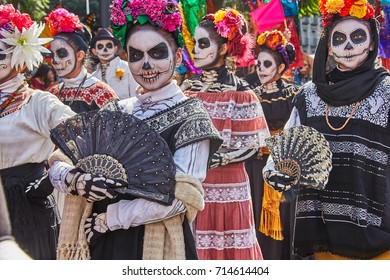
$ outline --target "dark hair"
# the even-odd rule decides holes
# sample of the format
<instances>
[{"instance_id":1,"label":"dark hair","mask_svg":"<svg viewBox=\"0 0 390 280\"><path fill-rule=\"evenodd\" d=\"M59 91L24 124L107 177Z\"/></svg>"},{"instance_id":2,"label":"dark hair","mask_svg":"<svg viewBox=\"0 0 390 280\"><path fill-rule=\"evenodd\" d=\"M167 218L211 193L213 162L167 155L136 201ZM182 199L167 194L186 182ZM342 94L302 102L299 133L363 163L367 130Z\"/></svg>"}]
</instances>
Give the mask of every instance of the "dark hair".
<instances>
[{"instance_id":1,"label":"dark hair","mask_svg":"<svg viewBox=\"0 0 390 280\"><path fill-rule=\"evenodd\" d=\"M50 81L49 81L47 76L50 71L52 71L55 77L55 82L58 78L57 74L53 67L49 65L46 63L42 63L36 71L33 76L33 78L35 78L39 77L43 82L45 87L47 87L50 85Z\"/></svg>"},{"instance_id":2,"label":"dark hair","mask_svg":"<svg viewBox=\"0 0 390 280\"><path fill-rule=\"evenodd\" d=\"M64 33L66 32L59 33L53 38L57 39L58 38L63 40L69 43L76 52L80 51L84 51L86 54L88 50L91 38L91 34L85 25L83 25L83 29L82 30L78 30L74 32Z\"/></svg>"},{"instance_id":3,"label":"dark hair","mask_svg":"<svg viewBox=\"0 0 390 280\"><path fill-rule=\"evenodd\" d=\"M286 65L285 69L283 70L281 74L282 74L288 69L289 65L291 65L295 59L296 55L295 47L291 43L287 42L285 47L289 61L289 64L286 63L283 57L283 55L276 50L275 51L270 49L264 45L260 46L260 52L266 52L273 56L277 65L278 66L282 64L282 63Z\"/></svg>"}]
</instances>

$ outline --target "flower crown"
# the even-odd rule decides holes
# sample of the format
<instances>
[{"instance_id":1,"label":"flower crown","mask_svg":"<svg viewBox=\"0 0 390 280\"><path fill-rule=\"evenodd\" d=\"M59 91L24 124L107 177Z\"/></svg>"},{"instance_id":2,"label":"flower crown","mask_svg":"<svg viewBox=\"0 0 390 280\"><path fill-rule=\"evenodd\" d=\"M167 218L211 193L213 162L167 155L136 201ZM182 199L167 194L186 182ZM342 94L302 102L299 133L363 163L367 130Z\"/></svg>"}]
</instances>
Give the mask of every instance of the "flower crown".
<instances>
[{"instance_id":1,"label":"flower crown","mask_svg":"<svg viewBox=\"0 0 390 280\"><path fill-rule=\"evenodd\" d=\"M181 34L181 30L182 18L176 3L172 0L114 0L110 6L110 11L111 15L110 18L112 25L113 32L115 37L119 38L123 46L125 43L125 38L129 23L133 23L137 22L142 25L146 23L151 23L151 24L169 32L177 31L178 37L177 42L181 48L183 45L183 40Z\"/></svg>"},{"instance_id":2,"label":"flower crown","mask_svg":"<svg viewBox=\"0 0 390 280\"><path fill-rule=\"evenodd\" d=\"M28 14L22 13L14 8L12 4L7 4L5 5L0 5L0 41L1 41L9 46L6 50L0 51L1 54L7 54L12 53L11 65L12 69L16 67L23 68L25 64L29 70L33 70L35 67L39 66L43 59L42 53L51 53L43 45L51 41L51 39L38 38L44 29L44 25L39 25L31 19Z\"/></svg>"},{"instance_id":3,"label":"flower crown","mask_svg":"<svg viewBox=\"0 0 390 280\"><path fill-rule=\"evenodd\" d=\"M252 50L254 47L254 41L251 35L242 33L242 28L245 24L244 20L238 11L234 9L229 8L225 9L221 9L214 14L209 14L204 17L203 20L212 20L217 30L217 33L222 37L228 39L228 52L232 54L235 58L238 64L244 64L254 59Z\"/></svg>"},{"instance_id":4,"label":"flower crown","mask_svg":"<svg viewBox=\"0 0 390 280\"><path fill-rule=\"evenodd\" d=\"M48 26L53 37L59 33L69 33L74 32L78 30L82 30L83 28L78 16L70 12L63 8L59 8L54 10L44 19L46 19L46 23Z\"/></svg>"},{"instance_id":5,"label":"flower crown","mask_svg":"<svg viewBox=\"0 0 390 280\"><path fill-rule=\"evenodd\" d=\"M288 54L286 50L287 40L279 30L274 30L272 31L266 31L259 35L257 39L257 42L259 46L264 46L271 50L279 52L282 56L287 68L291 63Z\"/></svg>"},{"instance_id":6,"label":"flower crown","mask_svg":"<svg viewBox=\"0 0 390 280\"><path fill-rule=\"evenodd\" d=\"M333 19L336 14L338 14L342 17L350 16L362 19L368 20L374 18L375 11L373 7L365 0L320 0L320 11L322 15L322 25L327 26L331 24Z\"/></svg>"}]
</instances>

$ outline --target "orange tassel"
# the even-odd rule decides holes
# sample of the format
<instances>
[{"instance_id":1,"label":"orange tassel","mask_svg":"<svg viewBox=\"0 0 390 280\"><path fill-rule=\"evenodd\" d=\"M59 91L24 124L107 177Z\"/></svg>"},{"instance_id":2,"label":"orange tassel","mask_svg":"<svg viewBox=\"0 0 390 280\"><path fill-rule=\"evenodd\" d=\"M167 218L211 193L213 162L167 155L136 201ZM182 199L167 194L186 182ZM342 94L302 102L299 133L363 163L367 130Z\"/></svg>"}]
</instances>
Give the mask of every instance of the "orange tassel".
<instances>
[{"instance_id":1,"label":"orange tassel","mask_svg":"<svg viewBox=\"0 0 390 280\"><path fill-rule=\"evenodd\" d=\"M280 217L280 203L283 198L283 194L274 190L274 189L265 182L264 183L264 193L263 197L259 231L266 235L276 240L283 240L284 238L282 232L282 227Z\"/></svg>"}]
</instances>

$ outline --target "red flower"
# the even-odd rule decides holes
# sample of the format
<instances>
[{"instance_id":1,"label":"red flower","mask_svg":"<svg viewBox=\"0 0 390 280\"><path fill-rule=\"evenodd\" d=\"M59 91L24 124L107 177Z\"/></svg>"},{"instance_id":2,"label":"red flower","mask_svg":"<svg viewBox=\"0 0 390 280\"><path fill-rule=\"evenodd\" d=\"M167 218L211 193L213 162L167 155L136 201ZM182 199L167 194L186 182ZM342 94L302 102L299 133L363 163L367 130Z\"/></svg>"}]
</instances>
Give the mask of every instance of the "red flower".
<instances>
[{"instance_id":1,"label":"red flower","mask_svg":"<svg viewBox=\"0 0 390 280\"><path fill-rule=\"evenodd\" d=\"M364 17L365 21L366 20L373 18L375 14L375 10L374 9L371 5L367 5L367 9L366 14Z\"/></svg>"},{"instance_id":2,"label":"red flower","mask_svg":"<svg viewBox=\"0 0 390 280\"><path fill-rule=\"evenodd\" d=\"M230 10L227 10L224 20L225 25L231 27L236 27L237 29L241 29L242 24L243 24L242 20L240 16L235 14Z\"/></svg>"},{"instance_id":3,"label":"red flower","mask_svg":"<svg viewBox=\"0 0 390 280\"><path fill-rule=\"evenodd\" d=\"M24 13L22 14L18 13L20 14L15 14L15 15L12 20L12 21L14 24L18 29L21 33L23 28L28 29L33 23L33 22L28 14Z\"/></svg>"}]
</instances>

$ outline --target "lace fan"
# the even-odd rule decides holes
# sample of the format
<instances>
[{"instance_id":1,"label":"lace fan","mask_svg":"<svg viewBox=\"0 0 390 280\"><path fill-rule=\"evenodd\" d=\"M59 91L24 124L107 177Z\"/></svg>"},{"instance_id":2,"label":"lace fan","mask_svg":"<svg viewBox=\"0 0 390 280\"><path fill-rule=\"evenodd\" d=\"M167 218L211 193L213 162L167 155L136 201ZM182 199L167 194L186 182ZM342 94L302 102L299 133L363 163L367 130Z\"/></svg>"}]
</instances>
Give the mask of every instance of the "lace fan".
<instances>
[{"instance_id":1,"label":"lace fan","mask_svg":"<svg viewBox=\"0 0 390 280\"><path fill-rule=\"evenodd\" d=\"M329 147L329 143L322 134L313 128L305 126L298 126L282 131L265 140L275 163L275 168L282 173L295 177L292 186L303 186L318 189L324 189L327 183L332 165L332 154Z\"/></svg>"},{"instance_id":2,"label":"lace fan","mask_svg":"<svg viewBox=\"0 0 390 280\"><path fill-rule=\"evenodd\" d=\"M80 113L70 118L50 131L53 143L59 147L64 154L70 158L75 166L80 168L85 172L102 175L109 178L120 179L128 182L128 187L124 189L115 189L119 192L124 193L169 205L174 198L176 170L172 155L166 142L157 132L153 130L144 122L129 114L118 111L100 110Z\"/></svg>"}]
</instances>

